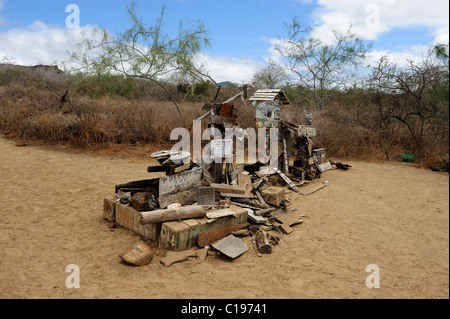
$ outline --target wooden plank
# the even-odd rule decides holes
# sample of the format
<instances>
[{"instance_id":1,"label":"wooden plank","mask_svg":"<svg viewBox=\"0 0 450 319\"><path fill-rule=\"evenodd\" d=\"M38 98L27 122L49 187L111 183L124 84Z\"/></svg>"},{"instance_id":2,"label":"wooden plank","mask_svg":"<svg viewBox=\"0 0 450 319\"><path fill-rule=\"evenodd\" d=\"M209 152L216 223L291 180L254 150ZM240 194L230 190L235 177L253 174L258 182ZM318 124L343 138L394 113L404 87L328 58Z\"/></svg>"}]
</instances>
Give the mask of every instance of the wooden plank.
<instances>
[{"instance_id":1,"label":"wooden plank","mask_svg":"<svg viewBox=\"0 0 450 319\"><path fill-rule=\"evenodd\" d=\"M223 210L219 210L208 212L207 211L206 217L210 219L216 219L231 216L235 216L236 212L230 209L221 209Z\"/></svg>"},{"instance_id":2,"label":"wooden plank","mask_svg":"<svg viewBox=\"0 0 450 319\"><path fill-rule=\"evenodd\" d=\"M184 172L179 173L171 176L167 176L160 179L159 190L159 197L166 195L174 194L179 192L186 191L198 186L201 182L203 172L202 168L199 167L192 170Z\"/></svg>"},{"instance_id":3,"label":"wooden plank","mask_svg":"<svg viewBox=\"0 0 450 319\"><path fill-rule=\"evenodd\" d=\"M286 175L281 172L282 171L277 170L278 175L280 175L283 179L290 187L293 190L298 193L299 193L299 190L298 189Z\"/></svg>"},{"instance_id":4,"label":"wooden plank","mask_svg":"<svg viewBox=\"0 0 450 319\"><path fill-rule=\"evenodd\" d=\"M263 206L268 209L271 207L267 204L262 196L260 191L256 190L255 193L258 199L262 206Z\"/></svg>"},{"instance_id":5,"label":"wooden plank","mask_svg":"<svg viewBox=\"0 0 450 319\"><path fill-rule=\"evenodd\" d=\"M157 166L149 166L147 170L148 173L155 173L166 172L167 168L163 166L159 165Z\"/></svg>"},{"instance_id":6,"label":"wooden plank","mask_svg":"<svg viewBox=\"0 0 450 319\"><path fill-rule=\"evenodd\" d=\"M291 209L286 212L282 211L278 212L280 213L274 214L272 215L277 221L288 226L292 226L301 222L302 222L302 217L299 212L297 212Z\"/></svg>"},{"instance_id":7,"label":"wooden plank","mask_svg":"<svg viewBox=\"0 0 450 319\"><path fill-rule=\"evenodd\" d=\"M280 224L282 225L278 225L277 227L282 233L288 235L290 234L295 230L288 225L286 224Z\"/></svg>"},{"instance_id":8,"label":"wooden plank","mask_svg":"<svg viewBox=\"0 0 450 319\"><path fill-rule=\"evenodd\" d=\"M224 197L236 198L251 199L255 197L253 195L245 194L241 194L225 193L221 193L221 196Z\"/></svg>"},{"instance_id":9,"label":"wooden plank","mask_svg":"<svg viewBox=\"0 0 450 319\"><path fill-rule=\"evenodd\" d=\"M238 177L238 185L245 188L248 184L253 190L252 181L252 180L250 176L249 175L239 174Z\"/></svg>"},{"instance_id":10,"label":"wooden plank","mask_svg":"<svg viewBox=\"0 0 450 319\"><path fill-rule=\"evenodd\" d=\"M233 181L237 179L240 173L241 175L244 171L245 166L243 165L238 166L233 172L232 172L230 176L231 176L231 180Z\"/></svg>"},{"instance_id":11,"label":"wooden plank","mask_svg":"<svg viewBox=\"0 0 450 319\"><path fill-rule=\"evenodd\" d=\"M248 213L248 218L252 221L257 224L264 224L268 223L268 220L265 218L261 216L254 214L253 211L249 210Z\"/></svg>"},{"instance_id":12,"label":"wooden plank","mask_svg":"<svg viewBox=\"0 0 450 319\"><path fill-rule=\"evenodd\" d=\"M255 238L252 237L251 242L252 240L252 245L254 249L254 250L258 257L262 257L261 253L259 251Z\"/></svg>"},{"instance_id":13,"label":"wooden plank","mask_svg":"<svg viewBox=\"0 0 450 319\"><path fill-rule=\"evenodd\" d=\"M197 240L197 245L202 248L225 237L229 235L233 232L237 230L241 230L244 229L250 225L248 224L232 224L228 225L225 225L222 227L214 229L210 229L202 232L198 235Z\"/></svg>"},{"instance_id":14,"label":"wooden plank","mask_svg":"<svg viewBox=\"0 0 450 319\"><path fill-rule=\"evenodd\" d=\"M246 194L246 190L245 187L228 185L224 184L213 184L209 185L214 188L218 192L223 193L242 194Z\"/></svg>"},{"instance_id":15,"label":"wooden plank","mask_svg":"<svg viewBox=\"0 0 450 319\"><path fill-rule=\"evenodd\" d=\"M172 204L177 203L183 206L186 205L190 205L198 201L197 189L195 188L193 189L188 191L180 192L176 194L168 195L161 196L158 200L159 200L160 206L163 209L167 208L168 206Z\"/></svg>"},{"instance_id":16,"label":"wooden plank","mask_svg":"<svg viewBox=\"0 0 450 319\"><path fill-rule=\"evenodd\" d=\"M252 180L250 176L249 175L239 174L238 177L238 185L245 188L246 190L247 195L253 197L253 195L251 195L253 190Z\"/></svg>"}]
</instances>

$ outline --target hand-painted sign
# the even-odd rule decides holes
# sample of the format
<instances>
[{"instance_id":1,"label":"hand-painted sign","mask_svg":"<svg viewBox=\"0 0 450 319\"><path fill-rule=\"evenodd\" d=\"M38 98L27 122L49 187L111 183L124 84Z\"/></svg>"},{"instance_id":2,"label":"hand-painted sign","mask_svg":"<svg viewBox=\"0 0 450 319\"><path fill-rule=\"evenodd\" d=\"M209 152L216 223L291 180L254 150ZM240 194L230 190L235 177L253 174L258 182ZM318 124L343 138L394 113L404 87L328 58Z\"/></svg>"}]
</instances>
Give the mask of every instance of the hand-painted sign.
<instances>
[{"instance_id":1,"label":"hand-painted sign","mask_svg":"<svg viewBox=\"0 0 450 319\"><path fill-rule=\"evenodd\" d=\"M186 191L198 186L201 182L203 172L202 168L199 167L192 170L179 173L171 176L167 176L160 179L159 192L160 197L167 195L174 194L180 192Z\"/></svg>"}]
</instances>

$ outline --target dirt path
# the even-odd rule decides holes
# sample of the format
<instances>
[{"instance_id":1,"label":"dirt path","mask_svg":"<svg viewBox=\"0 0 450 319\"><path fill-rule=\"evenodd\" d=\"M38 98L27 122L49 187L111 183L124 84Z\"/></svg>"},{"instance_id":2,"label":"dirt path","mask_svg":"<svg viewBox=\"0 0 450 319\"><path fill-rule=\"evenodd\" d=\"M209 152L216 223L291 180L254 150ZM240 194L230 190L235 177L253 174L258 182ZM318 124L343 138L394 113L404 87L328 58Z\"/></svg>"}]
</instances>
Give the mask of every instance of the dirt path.
<instances>
[{"instance_id":1,"label":"dirt path","mask_svg":"<svg viewBox=\"0 0 450 319\"><path fill-rule=\"evenodd\" d=\"M35 147L16 148L13 143L0 138L0 298L267 298L271 299L332 298L449 298L449 175L415 168L405 164L381 164L353 162L351 171L334 170L325 173L322 179L330 182L328 187L308 197L290 193L288 198L294 206L309 217L276 247L271 255L258 258L251 249L232 263L220 257L209 257L204 263L194 260L164 268L156 257L149 266L138 268L129 267L122 264L118 255L132 246L140 238L123 229L110 230L102 217L103 198L112 194L115 184L147 178L147 163L138 163L128 160L70 153ZM81 289L66 289L66 267L70 264L78 264L81 274ZM366 288L366 267L370 264L379 265L381 289ZM301 189L305 192L318 185L312 185Z\"/></svg>"}]
</instances>

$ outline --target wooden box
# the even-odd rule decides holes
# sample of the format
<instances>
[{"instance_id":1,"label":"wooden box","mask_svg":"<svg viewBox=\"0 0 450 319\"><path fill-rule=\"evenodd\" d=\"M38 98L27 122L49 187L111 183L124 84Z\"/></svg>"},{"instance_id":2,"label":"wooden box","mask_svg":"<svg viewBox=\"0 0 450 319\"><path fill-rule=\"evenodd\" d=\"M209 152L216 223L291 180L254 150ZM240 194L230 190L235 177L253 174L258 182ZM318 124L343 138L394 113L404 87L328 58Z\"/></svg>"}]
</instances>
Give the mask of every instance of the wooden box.
<instances>
[{"instance_id":1,"label":"wooden box","mask_svg":"<svg viewBox=\"0 0 450 319\"><path fill-rule=\"evenodd\" d=\"M115 222L116 218L116 205L118 202L119 197L117 196L112 196L104 199L103 212L103 218L109 221L110 222Z\"/></svg>"},{"instance_id":2,"label":"wooden box","mask_svg":"<svg viewBox=\"0 0 450 319\"><path fill-rule=\"evenodd\" d=\"M280 206L283 200L285 200L285 189L283 188L275 187L271 187L262 191L261 194L263 198L266 203L275 205L276 206Z\"/></svg>"},{"instance_id":3,"label":"wooden box","mask_svg":"<svg viewBox=\"0 0 450 319\"><path fill-rule=\"evenodd\" d=\"M127 229L132 231L138 235L155 242L158 238L160 234L161 228L161 223L156 224L142 225L140 222L140 213L132 207L117 203L116 206L116 223L121 226Z\"/></svg>"},{"instance_id":4,"label":"wooden box","mask_svg":"<svg viewBox=\"0 0 450 319\"><path fill-rule=\"evenodd\" d=\"M215 230L220 231L225 229L233 230L238 228L238 225L247 224L248 214L247 210L233 206L231 207L236 213L236 215L222 218L212 221L207 218L193 219L181 221L163 223L161 228L160 241L161 247L167 250L176 251L181 251L189 249L197 245L197 238L200 233L210 230Z\"/></svg>"}]
</instances>

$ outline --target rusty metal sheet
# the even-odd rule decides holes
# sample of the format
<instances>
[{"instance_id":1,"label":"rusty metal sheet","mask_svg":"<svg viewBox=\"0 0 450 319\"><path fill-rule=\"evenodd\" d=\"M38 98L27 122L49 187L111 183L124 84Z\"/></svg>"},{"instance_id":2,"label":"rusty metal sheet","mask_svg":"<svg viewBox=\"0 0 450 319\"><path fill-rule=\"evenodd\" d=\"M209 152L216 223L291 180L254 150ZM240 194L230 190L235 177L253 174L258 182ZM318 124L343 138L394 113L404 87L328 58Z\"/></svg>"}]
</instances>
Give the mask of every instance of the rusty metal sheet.
<instances>
[{"instance_id":1,"label":"rusty metal sheet","mask_svg":"<svg viewBox=\"0 0 450 319\"><path fill-rule=\"evenodd\" d=\"M216 243L212 245L214 249L218 250L218 251L227 256L233 259L235 259L243 254L249 250L248 246L241 240L232 235L229 236Z\"/></svg>"},{"instance_id":2,"label":"rusty metal sheet","mask_svg":"<svg viewBox=\"0 0 450 319\"><path fill-rule=\"evenodd\" d=\"M164 177L160 179L159 190L159 197L174 194L179 192L186 191L198 186L201 182L203 172L202 168L199 167L192 170L169 176Z\"/></svg>"}]
</instances>

